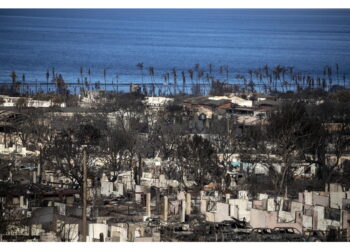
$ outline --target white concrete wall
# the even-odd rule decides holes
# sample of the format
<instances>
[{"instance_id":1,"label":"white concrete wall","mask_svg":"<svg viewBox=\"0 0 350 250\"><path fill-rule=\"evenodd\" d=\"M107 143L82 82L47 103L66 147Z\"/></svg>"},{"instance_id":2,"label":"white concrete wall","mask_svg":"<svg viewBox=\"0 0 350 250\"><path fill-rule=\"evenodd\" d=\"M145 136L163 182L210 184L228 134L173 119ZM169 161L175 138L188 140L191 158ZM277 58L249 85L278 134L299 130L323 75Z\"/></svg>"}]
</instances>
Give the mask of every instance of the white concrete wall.
<instances>
[{"instance_id":1,"label":"white concrete wall","mask_svg":"<svg viewBox=\"0 0 350 250\"><path fill-rule=\"evenodd\" d=\"M294 216L294 217L293 217L291 212L281 211L279 211L278 214L278 222L286 223L290 223L294 222L295 219L295 214Z\"/></svg>"},{"instance_id":2,"label":"white concrete wall","mask_svg":"<svg viewBox=\"0 0 350 250\"><path fill-rule=\"evenodd\" d=\"M40 100L35 100L31 98L17 97L2 96L4 95L1 96L3 98L5 102L2 104L0 106L7 107L15 107L17 103L17 102L20 98L24 98L25 99L27 103L27 107L43 108L50 107L57 105L60 107L66 107L66 103L64 103L56 104L49 100L50 101Z\"/></svg>"},{"instance_id":3,"label":"white concrete wall","mask_svg":"<svg viewBox=\"0 0 350 250\"><path fill-rule=\"evenodd\" d=\"M312 229L312 217L310 216L303 215L302 222L303 227L306 229Z\"/></svg>"},{"instance_id":4,"label":"white concrete wall","mask_svg":"<svg viewBox=\"0 0 350 250\"><path fill-rule=\"evenodd\" d=\"M182 191L180 191L177 195L177 200L185 200L186 198L186 192Z\"/></svg>"},{"instance_id":5,"label":"white concrete wall","mask_svg":"<svg viewBox=\"0 0 350 250\"><path fill-rule=\"evenodd\" d=\"M19 202L20 204L20 208L24 209L28 209L28 199L23 196L20 196Z\"/></svg>"},{"instance_id":6,"label":"white concrete wall","mask_svg":"<svg viewBox=\"0 0 350 250\"><path fill-rule=\"evenodd\" d=\"M136 185L135 188L135 192L139 193L143 191L142 187L140 185ZM135 194L135 201L139 203L141 202L141 194Z\"/></svg>"},{"instance_id":7,"label":"white concrete wall","mask_svg":"<svg viewBox=\"0 0 350 250\"><path fill-rule=\"evenodd\" d=\"M267 199L267 211L276 211L276 207L274 198L269 198L271 199Z\"/></svg>"},{"instance_id":8,"label":"white concrete wall","mask_svg":"<svg viewBox=\"0 0 350 250\"><path fill-rule=\"evenodd\" d=\"M214 216L214 221L216 222L220 222L226 220L232 220L232 219L229 215L229 204L220 202L217 202L216 205L216 210L217 211L213 212L213 215L209 214L209 212L206 213L206 216L208 216L208 218L212 219L212 216Z\"/></svg>"},{"instance_id":9,"label":"white concrete wall","mask_svg":"<svg viewBox=\"0 0 350 250\"><path fill-rule=\"evenodd\" d=\"M250 209L248 209L249 201L246 199L229 199L230 211L230 216L240 220L243 220L244 217L246 221L249 222L250 218Z\"/></svg>"},{"instance_id":10,"label":"white concrete wall","mask_svg":"<svg viewBox=\"0 0 350 250\"><path fill-rule=\"evenodd\" d=\"M211 222L215 222L215 212L207 212L205 213L206 221Z\"/></svg>"},{"instance_id":11,"label":"white concrete wall","mask_svg":"<svg viewBox=\"0 0 350 250\"><path fill-rule=\"evenodd\" d=\"M341 209L342 207L342 200L347 197L346 196L345 192L330 192L330 207L332 208L336 208Z\"/></svg>"},{"instance_id":12,"label":"white concrete wall","mask_svg":"<svg viewBox=\"0 0 350 250\"><path fill-rule=\"evenodd\" d=\"M122 183L115 183L116 186L117 184L117 192L119 196L123 196L124 194L124 184Z\"/></svg>"},{"instance_id":13,"label":"white concrete wall","mask_svg":"<svg viewBox=\"0 0 350 250\"><path fill-rule=\"evenodd\" d=\"M299 202L293 201L291 203L291 214L294 219L295 219L295 216L297 211L303 211L303 203Z\"/></svg>"},{"instance_id":14,"label":"white concrete wall","mask_svg":"<svg viewBox=\"0 0 350 250\"><path fill-rule=\"evenodd\" d=\"M241 199L248 199L248 191L242 190L240 191L238 191L238 198Z\"/></svg>"},{"instance_id":15,"label":"white concrete wall","mask_svg":"<svg viewBox=\"0 0 350 250\"><path fill-rule=\"evenodd\" d=\"M243 220L247 222L248 224L250 221L250 210L240 210L239 213L239 220L243 221Z\"/></svg>"},{"instance_id":16,"label":"white concrete wall","mask_svg":"<svg viewBox=\"0 0 350 250\"><path fill-rule=\"evenodd\" d=\"M346 194L346 198L349 199L350 199L350 191L347 191Z\"/></svg>"},{"instance_id":17,"label":"white concrete wall","mask_svg":"<svg viewBox=\"0 0 350 250\"><path fill-rule=\"evenodd\" d=\"M40 224L32 224L31 227L31 232L32 236L40 236L41 232L42 233L46 231L42 229L42 225Z\"/></svg>"},{"instance_id":18,"label":"white concrete wall","mask_svg":"<svg viewBox=\"0 0 350 250\"><path fill-rule=\"evenodd\" d=\"M64 230L61 234L61 237L63 237L67 240L65 241L74 242L78 242L79 240L79 224L65 224L64 226Z\"/></svg>"},{"instance_id":19,"label":"white concrete wall","mask_svg":"<svg viewBox=\"0 0 350 250\"><path fill-rule=\"evenodd\" d=\"M118 235L120 238L120 242L127 242L128 240L128 236L127 227L121 226L111 226L111 235L112 239L113 237Z\"/></svg>"},{"instance_id":20,"label":"white concrete wall","mask_svg":"<svg viewBox=\"0 0 350 250\"><path fill-rule=\"evenodd\" d=\"M92 223L88 225L88 238L87 240L91 242L94 240L92 239L100 239L100 233L103 233L104 239L108 236L108 225L100 223Z\"/></svg>"},{"instance_id":21,"label":"white concrete wall","mask_svg":"<svg viewBox=\"0 0 350 250\"><path fill-rule=\"evenodd\" d=\"M335 221L327 219L323 219L325 220L318 220L317 226L317 230L321 230L323 231L327 230L327 228L331 226L341 228L341 223L339 221Z\"/></svg>"},{"instance_id":22,"label":"white concrete wall","mask_svg":"<svg viewBox=\"0 0 350 250\"><path fill-rule=\"evenodd\" d=\"M246 199L229 199L229 204L232 205L237 205L239 209L246 210L248 209L248 200Z\"/></svg>"},{"instance_id":23,"label":"white concrete wall","mask_svg":"<svg viewBox=\"0 0 350 250\"><path fill-rule=\"evenodd\" d=\"M114 193L113 188L113 182L105 181L101 181L101 195L105 196L109 196Z\"/></svg>"},{"instance_id":24,"label":"white concrete wall","mask_svg":"<svg viewBox=\"0 0 350 250\"><path fill-rule=\"evenodd\" d=\"M304 203L308 205L313 205L312 192L309 192L305 191L304 194Z\"/></svg>"},{"instance_id":25,"label":"white concrete wall","mask_svg":"<svg viewBox=\"0 0 350 250\"><path fill-rule=\"evenodd\" d=\"M54 206L57 207L58 213L58 214L62 215L66 215L66 204L64 203L58 202L54 202Z\"/></svg>"},{"instance_id":26,"label":"white concrete wall","mask_svg":"<svg viewBox=\"0 0 350 250\"><path fill-rule=\"evenodd\" d=\"M325 207L321 206L314 206L314 214L316 211L317 215L317 220L320 221L318 220L323 220L325 215Z\"/></svg>"},{"instance_id":27,"label":"white concrete wall","mask_svg":"<svg viewBox=\"0 0 350 250\"><path fill-rule=\"evenodd\" d=\"M239 209L238 205L230 205L230 216L236 219L239 219Z\"/></svg>"},{"instance_id":28,"label":"white concrete wall","mask_svg":"<svg viewBox=\"0 0 350 250\"><path fill-rule=\"evenodd\" d=\"M264 193L259 193L258 196L258 200L268 199L268 194Z\"/></svg>"}]
</instances>

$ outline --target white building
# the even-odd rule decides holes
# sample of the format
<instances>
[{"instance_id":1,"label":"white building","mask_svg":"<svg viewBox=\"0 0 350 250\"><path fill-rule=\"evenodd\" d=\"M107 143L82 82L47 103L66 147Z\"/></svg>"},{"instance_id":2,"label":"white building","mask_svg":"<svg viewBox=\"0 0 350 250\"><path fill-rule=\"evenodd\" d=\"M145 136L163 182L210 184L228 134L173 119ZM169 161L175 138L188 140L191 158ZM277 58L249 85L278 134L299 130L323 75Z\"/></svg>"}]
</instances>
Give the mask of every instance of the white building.
<instances>
[{"instance_id":1,"label":"white building","mask_svg":"<svg viewBox=\"0 0 350 250\"><path fill-rule=\"evenodd\" d=\"M210 100L223 100L228 99L232 102L230 103L236 104L240 106L247 107L253 107L253 101L244 99L236 96L231 95L233 96L214 96L207 98Z\"/></svg>"},{"instance_id":2,"label":"white building","mask_svg":"<svg viewBox=\"0 0 350 250\"><path fill-rule=\"evenodd\" d=\"M16 107L18 100L22 99L25 100L25 106L27 107L42 108L46 108L56 106L58 106L62 108L66 107L66 103L59 103L61 104L55 103L51 100L46 101L42 100L35 100L31 98L19 97L13 97L2 95L0 95L0 98L4 101L0 106L5 107Z\"/></svg>"}]
</instances>

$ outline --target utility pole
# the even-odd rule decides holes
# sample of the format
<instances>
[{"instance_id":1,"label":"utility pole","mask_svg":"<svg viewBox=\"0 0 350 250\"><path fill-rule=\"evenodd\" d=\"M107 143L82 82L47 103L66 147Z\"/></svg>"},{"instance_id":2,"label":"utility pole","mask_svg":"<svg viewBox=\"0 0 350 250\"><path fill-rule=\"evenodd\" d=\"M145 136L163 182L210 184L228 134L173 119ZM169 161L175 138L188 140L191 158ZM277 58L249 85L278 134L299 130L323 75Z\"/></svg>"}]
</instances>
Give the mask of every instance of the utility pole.
<instances>
[{"instance_id":1,"label":"utility pole","mask_svg":"<svg viewBox=\"0 0 350 250\"><path fill-rule=\"evenodd\" d=\"M87 163L86 148L84 148L83 155L83 200L82 223L82 230L83 234L82 241L85 242L86 242L87 236Z\"/></svg>"},{"instance_id":2,"label":"utility pole","mask_svg":"<svg viewBox=\"0 0 350 250\"><path fill-rule=\"evenodd\" d=\"M166 196L164 196L164 201L163 220L165 222L167 222L168 218L168 197Z\"/></svg>"},{"instance_id":3,"label":"utility pole","mask_svg":"<svg viewBox=\"0 0 350 250\"><path fill-rule=\"evenodd\" d=\"M227 117L227 133L229 136L230 132L230 118L227 114L226 119Z\"/></svg>"}]
</instances>

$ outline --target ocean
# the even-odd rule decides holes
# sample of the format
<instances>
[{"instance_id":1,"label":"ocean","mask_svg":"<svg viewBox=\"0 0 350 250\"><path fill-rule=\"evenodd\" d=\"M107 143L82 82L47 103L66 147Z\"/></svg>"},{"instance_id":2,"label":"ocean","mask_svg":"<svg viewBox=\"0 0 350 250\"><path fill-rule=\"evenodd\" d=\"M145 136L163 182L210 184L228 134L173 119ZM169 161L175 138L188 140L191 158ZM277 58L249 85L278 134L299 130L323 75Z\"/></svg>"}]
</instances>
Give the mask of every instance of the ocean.
<instances>
[{"instance_id":1,"label":"ocean","mask_svg":"<svg viewBox=\"0 0 350 250\"><path fill-rule=\"evenodd\" d=\"M293 66L295 71L315 75L322 75L324 66L339 64L340 75L350 75L350 9L344 9L131 9L62 9L40 10L36 9L18 10L0 9L0 82L11 82L10 73L15 70L20 80L24 73L26 82L45 81L47 69L52 75L52 68L63 77L66 82L77 82L81 77L80 68L84 77L88 77L90 82L141 82L143 77L143 82L151 82L152 78L147 69L153 66L155 81L163 82L163 74L176 68L179 80L182 72L193 68L195 64L207 72L211 63L218 78L223 77L219 70L221 65L229 65L228 79L233 83L237 74L243 74L267 64L272 67L278 65ZM143 61L144 68L143 73L135 65Z\"/></svg>"}]
</instances>

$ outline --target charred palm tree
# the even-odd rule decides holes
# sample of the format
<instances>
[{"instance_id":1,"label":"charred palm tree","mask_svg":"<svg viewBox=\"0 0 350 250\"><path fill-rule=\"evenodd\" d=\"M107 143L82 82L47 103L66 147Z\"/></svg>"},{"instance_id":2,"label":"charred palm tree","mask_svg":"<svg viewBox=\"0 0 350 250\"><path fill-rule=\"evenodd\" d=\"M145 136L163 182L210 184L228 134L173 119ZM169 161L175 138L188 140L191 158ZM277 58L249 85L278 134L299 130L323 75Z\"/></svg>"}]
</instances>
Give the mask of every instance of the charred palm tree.
<instances>
[{"instance_id":1,"label":"charred palm tree","mask_svg":"<svg viewBox=\"0 0 350 250\"><path fill-rule=\"evenodd\" d=\"M96 90L100 90L100 85L101 85L99 81L95 82L95 88Z\"/></svg>"},{"instance_id":2,"label":"charred palm tree","mask_svg":"<svg viewBox=\"0 0 350 250\"><path fill-rule=\"evenodd\" d=\"M183 85L182 88L182 92L185 93L186 80L186 76L184 71L180 72L182 73L182 81Z\"/></svg>"},{"instance_id":3,"label":"charred palm tree","mask_svg":"<svg viewBox=\"0 0 350 250\"><path fill-rule=\"evenodd\" d=\"M141 76L141 82L143 85L143 72L144 66L143 62L140 62L136 64L137 69L140 70Z\"/></svg>"},{"instance_id":4,"label":"charred palm tree","mask_svg":"<svg viewBox=\"0 0 350 250\"><path fill-rule=\"evenodd\" d=\"M264 65L263 68L262 68L265 74L265 77L268 77L269 75L269 66L268 65Z\"/></svg>"},{"instance_id":5,"label":"charred palm tree","mask_svg":"<svg viewBox=\"0 0 350 250\"><path fill-rule=\"evenodd\" d=\"M176 68L173 68L172 71L174 83L174 93L176 96L177 90L177 73Z\"/></svg>"},{"instance_id":6,"label":"charred palm tree","mask_svg":"<svg viewBox=\"0 0 350 250\"><path fill-rule=\"evenodd\" d=\"M280 79L280 76L283 71L283 68L279 65L278 65L274 68L273 72L274 80L274 90L277 91L278 83Z\"/></svg>"},{"instance_id":7,"label":"charred palm tree","mask_svg":"<svg viewBox=\"0 0 350 250\"><path fill-rule=\"evenodd\" d=\"M297 87L295 81L293 84L294 77L293 75L294 67L290 66L286 69L289 73L289 80L291 84L291 85L295 85L294 88L295 90Z\"/></svg>"},{"instance_id":8,"label":"charred palm tree","mask_svg":"<svg viewBox=\"0 0 350 250\"><path fill-rule=\"evenodd\" d=\"M213 65L211 64L209 64L209 74L212 75L213 67Z\"/></svg>"},{"instance_id":9,"label":"charred palm tree","mask_svg":"<svg viewBox=\"0 0 350 250\"><path fill-rule=\"evenodd\" d=\"M170 84L170 74L169 72L165 72L164 75L166 87L167 90L169 95L172 95L172 92Z\"/></svg>"},{"instance_id":10,"label":"charred palm tree","mask_svg":"<svg viewBox=\"0 0 350 250\"><path fill-rule=\"evenodd\" d=\"M107 73L105 68L103 71L104 80L105 86L105 92L107 89L107 84L106 79L106 75Z\"/></svg>"},{"instance_id":11,"label":"charred palm tree","mask_svg":"<svg viewBox=\"0 0 350 250\"><path fill-rule=\"evenodd\" d=\"M259 78L259 70L254 70L253 73L255 80L258 80Z\"/></svg>"},{"instance_id":12,"label":"charred palm tree","mask_svg":"<svg viewBox=\"0 0 350 250\"><path fill-rule=\"evenodd\" d=\"M81 82L83 83L84 82L83 75L83 68L81 65L80 70Z\"/></svg>"},{"instance_id":13,"label":"charred palm tree","mask_svg":"<svg viewBox=\"0 0 350 250\"><path fill-rule=\"evenodd\" d=\"M88 70L89 82L91 85L91 69L89 68Z\"/></svg>"},{"instance_id":14,"label":"charred palm tree","mask_svg":"<svg viewBox=\"0 0 350 250\"><path fill-rule=\"evenodd\" d=\"M26 87L26 79L25 74L22 74L22 93L24 88L25 88L25 85L28 93L28 84Z\"/></svg>"},{"instance_id":15,"label":"charred palm tree","mask_svg":"<svg viewBox=\"0 0 350 250\"><path fill-rule=\"evenodd\" d=\"M191 80L191 84L193 84L193 73L194 73L192 69L189 69L188 72Z\"/></svg>"},{"instance_id":16,"label":"charred palm tree","mask_svg":"<svg viewBox=\"0 0 350 250\"><path fill-rule=\"evenodd\" d=\"M332 68L333 67L329 66L327 68L327 73L329 81L333 80L332 79Z\"/></svg>"},{"instance_id":17,"label":"charred palm tree","mask_svg":"<svg viewBox=\"0 0 350 250\"><path fill-rule=\"evenodd\" d=\"M221 64L219 67L219 74L222 75L224 74L224 68Z\"/></svg>"},{"instance_id":18,"label":"charred palm tree","mask_svg":"<svg viewBox=\"0 0 350 250\"><path fill-rule=\"evenodd\" d=\"M248 72L250 79L251 82L253 79L252 80L253 76L253 72L254 71L250 70Z\"/></svg>"},{"instance_id":19,"label":"charred palm tree","mask_svg":"<svg viewBox=\"0 0 350 250\"><path fill-rule=\"evenodd\" d=\"M65 83L63 78L61 74L59 74L56 78L55 76L55 81L57 89L58 94L61 95L66 95L67 91L66 87L67 87L66 83Z\"/></svg>"},{"instance_id":20,"label":"charred palm tree","mask_svg":"<svg viewBox=\"0 0 350 250\"><path fill-rule=\"evenodd\" d=\"M17 82L17 75L16 71L12 71L10 75L12 81L12 85L13 89L17 92L18 85Z\"/></svg>"},{"instance_id":21,"label":"charred palm tree","mask_svg":"<svg viewBox=\"0 0 350 250\"><path fill-rule=\"evenodd\" d=\"M199 65L198 63L194 65L194 70L198 72L198 71L200 67L200 63Z\"/></svg>"},{"instance_id":22,"label":"charred palm tree","mask_svg":"<svg viewBox=\"0 0 350 250\"><path fill-rule=\"evenodd\" d=\"M55 69L53 66L52 71L52 83L55 83L55 79L56 77L55 73Z\"/></svg>"},{"instance_id":23,"label":"charred palm tree","mask_svg":"<svg viewBox=\"0 0 350 250\"><path fill-rule=\"evenodd\" d=\"M90 90L90 86L88 80L88 78L86 77L84 77L84 84L88 90Z\"/></svg>"},{"instance_id":24,"label":"charred palm tree","mask_svg":"<svg viewBox=\"0 0 350 250\"><path fill-rule=\"evenodd\" d=\"M116 79L116 82L117 94L119 90L119 75L118 71L115 75Z\"/></svg>"},{"instance_id":25,"label":"charred palm tree","mask_svg":"<svg viewBox=\"0 0 350 250\"><path fill-rule=\"evenodd\" d=\"M337 62L336 65L336 69L337 81L338 86L339 84L339 66Z\"/></svg>"},{"instance_id":26,"label":"charred palm tree","mask_svg":"<svg viewBox=\"0 0 350 250\"><path fill-rule=\"evenodd\" d=\"M229 66L227 65L225 66L226 80L227 84L229 84Z\"/></svg>"},{"instance_id":27,"label":"charred palm tree","mask_svg":"<svg viewBox=\"0 0 350 250\"><path fill-rule=\"evenodd\" d=\"M163 84L166 84L167 82L167 77L166 73L163 73L162 75L164 82L163 80Z\"/></svg>"},{"instance_id":28,"label":"charred palm tree","mask_svg":"<svg viewBox=\"0 0 350 250\"><path fill-rule=\"evenodd\" d=\"M251 81L250 79L249 85L248 83L249 91L252 93L256 92L255 91L255 84L252 79Z\"/></svg>"},{"instance_id":29,"label":"charred palm tree","mask_svg":"<svg viewBox=\"0 0 350 250\"><path fill-rule=\"evenodd\" d=\"M152 89L151 93L152 91L152 95L153 97L155 92L154 75L155 75L154 68L155 67L151 66L147 68L149 69L148 70L151 80L152 85Z\"/></svg>"},{"instance_id":30,"label":"charred palm tree","mask_svg":"<svg viewBox=\"0 0 350 250\"><path fill-rule=\"evenodd\" d=\"M170 82L170 73L168 72L166 72L167 82L168 85Z\"/></svg>"},{"instance_id":31,"label":"charred palm tree","mask_svg":"<svg viewBox=\"0 0 350 250\"><path fill-rule=\"evenodd\" d=\"M204 75L204 71L202 69L198 69L197 74L197 83L199 87L201 84L201 80Z\"/></svg>"},{"instance_id":32,"label":"charred palm tree","mask_svg":"<svg viewBox=\"0 0 350 250\"><path fill-rule=\"evenodd\" d=\"M207 84L209 85L210 84L210 80L211 78L209 73L206 73L205 78Z\"/></svg>"},{"instance_id":33,"label":"charred palm tree","mask_svg":"<svg viewBox=\"0 0 350 250\"><path fill-rule=\"evenodd\" d=\"M50 75L49 70L47 70L46 75L46 79L47 83L46 81L47 85L47 92L48 94L49 84L49 79Z\"/></svg>"}]
</instances>

